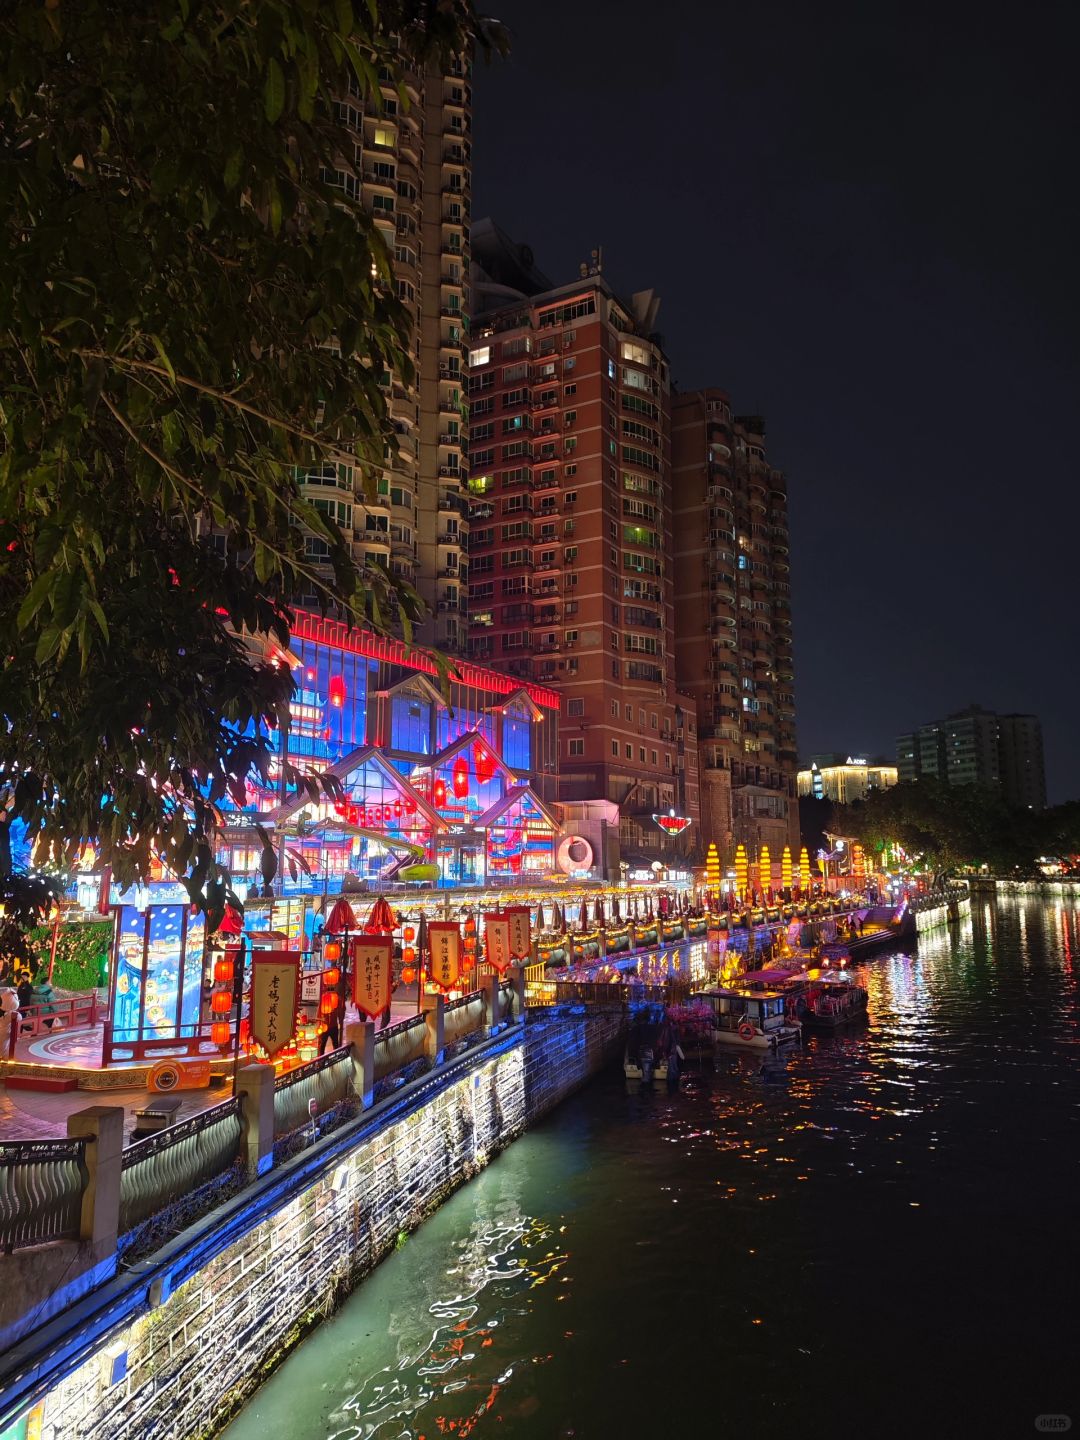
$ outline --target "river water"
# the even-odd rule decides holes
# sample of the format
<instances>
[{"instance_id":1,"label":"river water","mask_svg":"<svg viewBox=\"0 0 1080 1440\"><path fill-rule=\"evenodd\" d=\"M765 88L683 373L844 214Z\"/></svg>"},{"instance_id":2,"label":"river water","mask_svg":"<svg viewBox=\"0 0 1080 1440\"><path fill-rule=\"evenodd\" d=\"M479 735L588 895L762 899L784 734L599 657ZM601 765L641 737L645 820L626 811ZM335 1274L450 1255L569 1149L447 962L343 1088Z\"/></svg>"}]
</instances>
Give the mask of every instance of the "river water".
<instances>
[{"instance_id":1,"label":"river water","mask_svg":"<svg viewBox=\"0 0 1080 1440\"><path fill-rule=\"evenodd\" d=\"M443 1436L595 1440L628 1436L906 1436L1007 1437L1035 1435L1036 1416L1068 1413L1080 1427L1080 913L1073 903L1012 902L978 907L969 923L858 967L870 995L870 1027L842 1036L817 1037L778 1061L731 1053L709 1074L686 1073L680 1094L628 1095L617 1069L568 1102L456 1195L367 1280L348 1304L290 1357L225 1432L229 1440L428 1440Z\"/></svg>"}]
</instances>

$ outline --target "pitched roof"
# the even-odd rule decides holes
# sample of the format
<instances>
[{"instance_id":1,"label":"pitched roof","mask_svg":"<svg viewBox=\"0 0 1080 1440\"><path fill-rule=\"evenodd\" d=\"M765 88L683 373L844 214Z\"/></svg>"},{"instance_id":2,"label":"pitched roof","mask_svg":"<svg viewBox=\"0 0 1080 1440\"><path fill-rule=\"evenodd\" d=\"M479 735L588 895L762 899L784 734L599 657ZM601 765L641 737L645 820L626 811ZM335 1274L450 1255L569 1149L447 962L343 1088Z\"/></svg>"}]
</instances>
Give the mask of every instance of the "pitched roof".
<instances>
[{"instance_id":1,"label":"pitched roof","mask_svg":"<svg viewBox=\"0 0 1080 1440\"><path fill-rule=\"evenodd\" d=\"M543 712L526 690L522 688L501 699L497 704L487 707L489 712L504 712L517 702L526 709L534 720L542 718Z\"/></svg>"},{"instance_id":2,"label":"pitched roof","mask_svg":"<svg viewBox=\"0 0 1080 1440\"><path fill-rule=\"evenodd\" d=\"M369 745L355 749L321 773L332 776L344 782L350 773L371 762L399 791L403 796L415 802L419 813L435 826L443 829L446 823L423 797L414 788L385 758L377 747ZM298 793L270 814L269 819L274 825L283 822L305 806L313 803L307 794Z\"/></svg>"},{"instance_id":3,"label":"pitched roof","mask_svg":"<svg viewBox=\"0 0 1080 1440\"><path fill-rule=\"evenodd\" d=\"M415 690L422 694L434 704L442 708L447 708L447 702L445 697L430 680L421 674L415 674L406 677L389 688L375 692L378 696L389 697Z\"/></svg>"},{"instance_id":4,"label":"pitched roof","mask_svg":"<svg viewBox=\"0 0 1080 1440\"><path fill-rule=\"evenodd\" d=\"M527 797L535 804L543 819L549 823L556 832L561 828L559 823L528 784L520 784L509 791L473 822L476 827L487 827L496 823L500 818L515 802Z\"/></svg>"},{"instance_id":5,"label":"pitched roof","mask_svg":"<svg viewBox=\"0 0 1080 1440\"><path fill-rule=\"evenodd\" d=\"M480 732L474 730L466 733L434 755L417 761L413 769L432 769L455 757L476 743L482 743L489 753L496 767L514 785L519 783L516 775L505 763L487 737Z\"/></svg>"}]
</instances>

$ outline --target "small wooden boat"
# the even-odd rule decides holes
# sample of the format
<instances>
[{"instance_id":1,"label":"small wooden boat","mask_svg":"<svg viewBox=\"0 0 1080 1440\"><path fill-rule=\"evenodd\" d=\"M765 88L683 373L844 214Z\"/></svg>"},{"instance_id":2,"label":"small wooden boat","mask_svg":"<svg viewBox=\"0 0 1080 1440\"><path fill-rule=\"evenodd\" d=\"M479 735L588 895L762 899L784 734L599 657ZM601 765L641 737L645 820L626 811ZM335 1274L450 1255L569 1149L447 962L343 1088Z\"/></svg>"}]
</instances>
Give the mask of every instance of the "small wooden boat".
<instances>
[{"instance_id":1,"label":"small wooden boat","mask_svg":"<svg viewBox=\"0 0 1080 1440\"><path fill-rule=\"evenodd\" d=\"M718 987L694 994L694 1001L707 1003L713 1010L713 1043L752 1049L775 1048L798 1041L800 1034L799 1026L788 1023L785 1013L785 995L778 991L755 991L724 987Z\"/></svg>"},{"instance_id":2,"label":"small wooden boat","mask_svg":"<svg viewBox=\"0 0 1080 1440\"><path fill-rule=\"evenodd\" d=\"M800 1015L802 1024L809 1029L833 1030L849 1024L864 1022L868 1019L868 993L844 972L825 972L813 980L805 996Z\"/></svg>"}]
</instances>

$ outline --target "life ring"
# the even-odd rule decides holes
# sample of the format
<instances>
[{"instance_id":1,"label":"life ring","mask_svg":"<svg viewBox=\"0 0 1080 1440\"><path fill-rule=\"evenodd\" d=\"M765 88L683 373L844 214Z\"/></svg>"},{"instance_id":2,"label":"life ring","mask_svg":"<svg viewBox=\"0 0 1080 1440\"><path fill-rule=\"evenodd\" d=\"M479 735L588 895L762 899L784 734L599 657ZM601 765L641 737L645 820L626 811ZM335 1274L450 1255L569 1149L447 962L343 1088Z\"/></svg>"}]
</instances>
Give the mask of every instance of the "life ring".
<instances>
[{"instance_id":1,"label":"life ring","mask_svg":"<svg viewBox=\"0 0 1080 1440\"><path fill-rule=\"evenodd\" d=\"M738 1028L738 1033L741 1038L748 1041L753 1039L756 1034L756 1029L749 1021L743 1021Z\"/></svg>"}]
</instances>

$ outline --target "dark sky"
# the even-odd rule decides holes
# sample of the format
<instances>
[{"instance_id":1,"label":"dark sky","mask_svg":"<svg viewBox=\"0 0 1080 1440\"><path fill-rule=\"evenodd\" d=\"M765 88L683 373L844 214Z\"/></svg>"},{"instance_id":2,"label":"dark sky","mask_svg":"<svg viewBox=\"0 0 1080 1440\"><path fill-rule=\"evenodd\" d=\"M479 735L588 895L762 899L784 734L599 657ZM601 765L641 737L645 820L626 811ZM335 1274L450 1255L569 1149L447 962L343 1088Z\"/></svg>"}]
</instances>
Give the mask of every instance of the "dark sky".
<instances>
[{"instance_id":1,"label":"dark sky","mask_svg":"<svg viewBox=\"0 0 1080 1440\"><path fill-rule=\"evenodd\" d=\"M533 246L539 266L561 284L602 244L605 276L622 292L652 287L661 295L660 327L679 387L724 386L738 411L766 415L769 457L789 474L800 754L829 749L893 753L895 734L973 702L1042 716L1051 800L1080 795L1078 586L1077 411L1080 316L1080 105L1080 4L1037 4L996 11L983 6L752 0L748 3L589 4L586 0L490 0L514 36L513 56L475 74L474 209Z\"/></svg>"}]
</instances>

